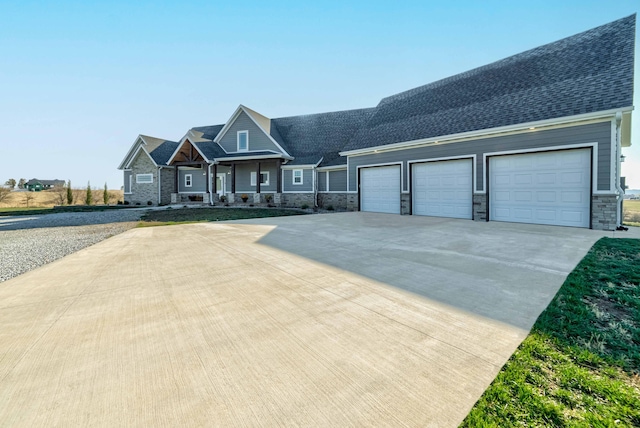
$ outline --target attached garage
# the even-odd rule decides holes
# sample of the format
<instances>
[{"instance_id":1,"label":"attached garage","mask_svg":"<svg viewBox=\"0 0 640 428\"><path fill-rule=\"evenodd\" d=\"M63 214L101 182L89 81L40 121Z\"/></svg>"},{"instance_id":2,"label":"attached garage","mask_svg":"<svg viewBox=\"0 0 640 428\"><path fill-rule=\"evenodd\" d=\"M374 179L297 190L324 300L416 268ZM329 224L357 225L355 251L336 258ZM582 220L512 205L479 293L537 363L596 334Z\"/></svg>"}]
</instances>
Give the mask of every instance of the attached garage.
<instances>
[{"instance_id":1,"label":"attached garage","mask_svg":"<svg viewBox=\"0 0 640 428\"><path fill-rule=\"evenodd\" d=\"M364 211L385 213L400 214L400 195L401 191L400 170L400 166L394 165L392 166L366 167L360 169L360 210Z\"/></svg>"},{"instance_id":2,"label":"attached garage","mask_svg":"<svg viewBox=\"0 0 640 428\"><path fill-rule=\"evenodd\" d=\"M591 163L591 148L559 151L499 156L489 158L489 220L499 221L582 227L586 228L590 227Z\"/></svg>"},{"instance_id":3,"label":"attached garage","mask_svg":"<svg viewBox=\"0 0 640 428\"><path fill-rule=\"evenodd\" d=\"M418 215L446 217L468 219L472 219L472 159L467 159L452 160L412 164L412 188L413 214Z\"/></svg>"}]
</instances>

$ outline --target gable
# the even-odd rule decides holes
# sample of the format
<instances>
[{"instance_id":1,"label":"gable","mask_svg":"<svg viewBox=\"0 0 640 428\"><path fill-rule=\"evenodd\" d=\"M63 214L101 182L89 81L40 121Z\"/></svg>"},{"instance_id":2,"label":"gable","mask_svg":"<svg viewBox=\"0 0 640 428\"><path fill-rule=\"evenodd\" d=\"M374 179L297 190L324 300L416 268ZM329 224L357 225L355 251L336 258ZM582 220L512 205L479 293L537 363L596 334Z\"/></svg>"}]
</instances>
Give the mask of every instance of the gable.
<instances>
[{"instance_id":1,"label":"gable","mask_svg":"<svg viewBox=\"0 0 640 428\"><path fill-rule=\"evenodd\" d=\"M198 149L187 138L175 151L172 157L170 158L169 165L184 164L191 164L207 162L203 156Z\"/></svg>"},{"instance_id":2,"label":"gable","mask_svg":"<svg viewBox=\"0 0 640 428\"><path fill-rule=\"evenodd\" d=\"M270 151L282 153L278 146L274 143L268 135L260 129L253 120L249 117L245 111L241 111L235 119L230 125L218 143L228 153L237 153L237 135L238 131L248 131L249 139L249 152L258 151Z\"/></svg>"}]
</instances>

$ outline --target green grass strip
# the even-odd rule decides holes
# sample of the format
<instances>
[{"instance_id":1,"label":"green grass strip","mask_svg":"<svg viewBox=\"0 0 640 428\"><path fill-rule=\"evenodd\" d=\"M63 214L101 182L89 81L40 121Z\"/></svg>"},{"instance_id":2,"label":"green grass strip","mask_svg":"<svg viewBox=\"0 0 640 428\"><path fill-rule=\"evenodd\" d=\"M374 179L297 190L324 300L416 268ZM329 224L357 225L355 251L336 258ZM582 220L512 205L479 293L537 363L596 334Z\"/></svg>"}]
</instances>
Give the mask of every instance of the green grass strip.
<instances>
[{"instance_id":1,"label":"green grass strip","mask_svg":"<svg viewBox=\"0 0 640 428\"><path fill-rule=\"evenodd\" d=\"M528 336L508 361L460 426L466 427L508 427L512 426L569 427L640 427L640 240L601 238L569 276L546 310L539 317Z\"/></svg>"}]
</instances>

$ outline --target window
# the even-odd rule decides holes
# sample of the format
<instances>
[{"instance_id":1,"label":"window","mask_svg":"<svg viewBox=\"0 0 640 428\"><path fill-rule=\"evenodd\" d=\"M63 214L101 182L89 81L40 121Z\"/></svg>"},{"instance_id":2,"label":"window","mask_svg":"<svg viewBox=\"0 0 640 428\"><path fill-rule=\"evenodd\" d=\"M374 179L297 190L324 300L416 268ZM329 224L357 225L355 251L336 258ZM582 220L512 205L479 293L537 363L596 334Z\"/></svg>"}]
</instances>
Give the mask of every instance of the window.
<instances>
[{"instance_id":1,"label":"window","mask_svg":"<svg viewBox=\"0 0 640 428\"><path fill-rule=\"evenodd\" d=\"M266 171L265 172L261 171L260 174L260 184L263 185L269 185L269 173L270 172ZM254 171L252 172L251 173L251 186L256 186L256 172Z\"/></svg>"},{"instance_id":2,"label":"window","mask_svg":"<svg viewBox=\"0 0 640 428\"><path fill-rule=\"evenodd\" d=\"M303 183L303 170L301 169L295 169L297 170L293 170L293 184L296 185L302 185Z\"/></svg>"},{"instance_id":3,"label":"window","mask_svg":"<svg viewBox=\"0 0 640 428\"><path fill-rule=\"evenodd\" d=\"M192 174L185 174L184 179L185 177L185 187L192 187Z\"/></svg>"},{"instance_id":4,"label":"window","mask_svg":"<svg viewBox=\"0 0 640 428\"><path fill-rule=\"evenodd\" d=\"M136 174L136 183L153 183L153 174Z\"/></svg>"},{"instance_id":5,"label":"window","mask_svg":"<svg viewBox=\"0 0 640 428\"><path fill-rule=\"evenodd\" d=\"M237 134L237 151L248 151L248 131L246 130L244 131L238 131Z\"/></svg>"}]
</instances>

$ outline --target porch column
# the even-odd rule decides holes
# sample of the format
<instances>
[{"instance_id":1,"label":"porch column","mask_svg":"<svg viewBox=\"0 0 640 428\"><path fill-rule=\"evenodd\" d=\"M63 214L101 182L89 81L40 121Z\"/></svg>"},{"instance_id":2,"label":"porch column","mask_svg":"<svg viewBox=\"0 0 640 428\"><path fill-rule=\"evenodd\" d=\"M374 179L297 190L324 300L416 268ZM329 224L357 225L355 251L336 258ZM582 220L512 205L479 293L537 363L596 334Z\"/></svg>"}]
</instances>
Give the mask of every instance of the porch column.
<instances>
[{"instance_id":1,"label":"porch column","mask_svg":"<svg viewBox=\"0 0 640 428\"><path fill-rule=\"evenodd\" d=\"M210 182L209 169L207 164L205 163L201 163L201 167L204 171L206 178L205 183L206 181L205 193L209 193L210 186Z\"/></svg>"},{"instance_id":2,"label":"porch column","mask_svg":"<svg viewBox=\"0 0 640 428\"><path fill-rule=\"evenodd\" d=\"M213 190L212 193L215 194L217 193L217 164L213 164L212 190Z\"/></svg>"},{"instance_id":3,"label":"porch column","mask_svg":"<svg viewBox=\"0 0 640 428\"><path fill-rule=\"evenodd\" d=\"M256 184L256 193L260 194L260 184L261 180L260 169L260 162L257 162Z\"/></svg>"},{"instance_id":4,"label":"porch column","mask_svg":"<svg viewBox=\"0 0 640 428\"><path fill-rule=\"evenodd\" d=\"M179 180L178 166L176 165L174 165L174 193L178 193L178 178Z\"/></svg>"},{"instance_id":5,"label":"porch column","mask_svg":"<svg viewBox=\"0 0 640 428\"><path fill-rule=\"evenodd\" d=\"M282 172L281 168L282 160L278 159L276 163L277 165L277 174L276 172L277 180L277 185L276 192L278 193L282 193Z\"/></svg>"},{"instance_id":6,"label":"porch column","mask_svg":"<svg viewBox=\"0 0 640 428\"><path fill-rule=\"evenodd\" d=\"M236 193L235 173L235 162L231 164L231 193L234 194Z\"/></svg>"}]
</instances>

